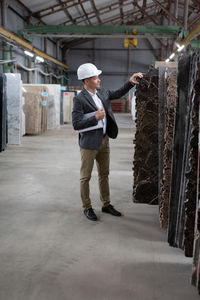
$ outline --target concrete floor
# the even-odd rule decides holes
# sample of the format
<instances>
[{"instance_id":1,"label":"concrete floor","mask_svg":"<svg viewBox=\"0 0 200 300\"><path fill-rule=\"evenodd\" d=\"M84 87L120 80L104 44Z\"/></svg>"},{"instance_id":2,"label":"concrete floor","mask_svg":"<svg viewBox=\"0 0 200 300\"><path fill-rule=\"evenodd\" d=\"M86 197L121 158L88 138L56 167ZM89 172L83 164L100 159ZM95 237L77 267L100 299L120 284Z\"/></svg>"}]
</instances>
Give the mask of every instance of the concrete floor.
<instances>
[{"instance_id":1,"label":"concrete floor","mask_svg":"<svg viewBox=\"0 0 200 300\"><path fill-rule=\"evenodd\" d=\"M196 289L190 285L192 258L185 258L181 250L169 247L166 241L166 233L159 228L158 213L158 207L132 203L132 192L133 124L128 114L118 114L117 118L120 129L118 140L111 140L111 164L110 181L112 204L124 214L120 219L106 214L102 214L97 185L97 173L95 168L91 182L91 195L94 209L101 220L97 222L91 222L83 215L79 193L79 175L80 159L76 133L72 129L71 125L65 125L59 130L50 131L40 136L25 136L21 146L9 146L5 152L0 154L0 300L135 300L170 300L199 299Z\"/></svg>"}]
</instances>

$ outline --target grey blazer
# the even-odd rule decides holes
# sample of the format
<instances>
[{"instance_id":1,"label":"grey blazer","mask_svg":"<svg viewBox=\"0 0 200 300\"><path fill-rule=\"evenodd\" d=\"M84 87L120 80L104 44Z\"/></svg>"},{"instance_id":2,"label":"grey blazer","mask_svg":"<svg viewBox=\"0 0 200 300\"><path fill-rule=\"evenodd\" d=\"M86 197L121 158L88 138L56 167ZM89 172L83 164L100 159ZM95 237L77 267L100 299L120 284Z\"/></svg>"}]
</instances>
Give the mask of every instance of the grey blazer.
<instances>
[{"instance_id":1,"label":"grey blazer","mask_svg":"<svg viewBox=\"0 0 200 300\"><path fill-rule=\"evenodd\" d=\"M87 119L83 118L84 114L92 112L99 110L98 109L94 101L90 95L84 87L83 89L78 95L74 97L73 103L72 122L73 126L75 130L80 130L88 127L97 125L98 121L97 122L95 115ZM118 134L118 127L111 108L110 101L111 100L117 99L121 97L127 93L134 85L129 81L124 84L125 85L116 91L112 91L101 88L97 89L97 96L101 99L104 109L106 113L107 123L106 134L111 138L116 138ZM79 133L79 144L81 148L90 149L97 149L101 146L103 138L103 129L101 128L95 130Z\"/></svg>"}]
</instances>

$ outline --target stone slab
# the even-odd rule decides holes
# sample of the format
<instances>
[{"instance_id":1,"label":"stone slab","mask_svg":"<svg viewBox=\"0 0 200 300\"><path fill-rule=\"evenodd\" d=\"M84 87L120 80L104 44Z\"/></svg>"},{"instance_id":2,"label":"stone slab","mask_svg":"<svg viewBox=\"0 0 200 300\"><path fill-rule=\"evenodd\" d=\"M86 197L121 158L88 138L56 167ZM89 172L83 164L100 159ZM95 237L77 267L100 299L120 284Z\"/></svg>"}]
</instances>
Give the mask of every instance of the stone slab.
<instances>
[{"instance_id":1,"label":"stone slab","mask_svg":"<svg viewBox=\"0 0 200 300\"><path fill-rule=\"evenodd\" d=\"M22 108L21 105L22 91L21 78L21 74L17 73L6 73L5 75L7 79L6 85L7 107L7 113L8 135L8 144L21 144L21 112Z\"/></svg>"}]
</instances>

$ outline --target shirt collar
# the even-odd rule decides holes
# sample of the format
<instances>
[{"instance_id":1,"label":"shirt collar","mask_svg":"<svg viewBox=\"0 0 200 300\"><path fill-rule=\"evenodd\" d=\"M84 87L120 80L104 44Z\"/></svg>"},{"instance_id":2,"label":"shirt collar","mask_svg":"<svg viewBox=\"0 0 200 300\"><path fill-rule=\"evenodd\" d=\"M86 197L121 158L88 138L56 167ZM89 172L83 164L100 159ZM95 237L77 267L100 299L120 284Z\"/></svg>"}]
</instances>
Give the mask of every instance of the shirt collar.
<instances>
[{"instance_id":1,"label":"shirt collar","mask_svg":"<svg viewBox=\"0 0 200 300\"><path fill-rule=\"evenodd\" d=\"M97 92L96 89L94 94L90 92L90 91L86 89L89 94L93 97L96 95Z\"/></svg>"}]
</instances>

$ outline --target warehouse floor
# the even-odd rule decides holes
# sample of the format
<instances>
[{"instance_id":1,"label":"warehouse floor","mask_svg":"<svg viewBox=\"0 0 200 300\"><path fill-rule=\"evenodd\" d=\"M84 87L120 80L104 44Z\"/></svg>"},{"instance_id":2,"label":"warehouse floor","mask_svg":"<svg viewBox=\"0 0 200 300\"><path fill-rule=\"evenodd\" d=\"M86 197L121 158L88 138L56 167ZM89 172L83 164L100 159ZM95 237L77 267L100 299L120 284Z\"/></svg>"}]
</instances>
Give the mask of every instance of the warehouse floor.
<instances>
[{"instance_id":1,"label":"warehouse floor","mask_svg":"<svg viewBox=\"0 0 200 300\"><path fill-rule=\"evenodd\" d=\"M7 300L139 300L199 299L196 289L190 285L192 258L185 258L181 250L169 247L166 241L166 233L159 229L158 212L158 207L132 203L132 193L133 125L129 114L116 114L120 130L118 140L111 140L111 164L110 181L112 204L125 215L120 218L101 213L101 205L98 193L96 167L91 180L91 195L95 211L100 219L97 223L90 221L83 215L79 194L79 175L80 159L76 133L72 129L71 125L65 125L59 130L49 131L39 136L24 136L22 146L8 146L6 151L0 154L0 300Z\"/></svg>"}]
</instances>

